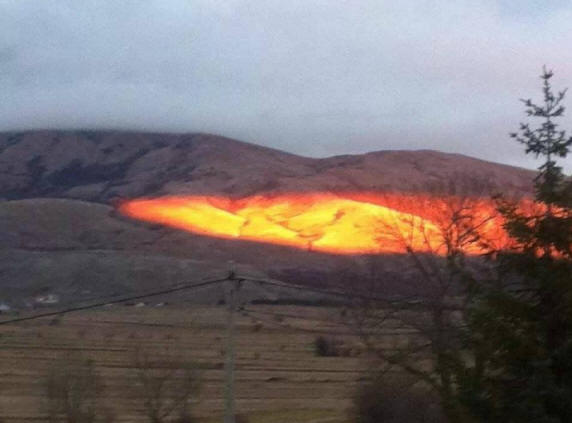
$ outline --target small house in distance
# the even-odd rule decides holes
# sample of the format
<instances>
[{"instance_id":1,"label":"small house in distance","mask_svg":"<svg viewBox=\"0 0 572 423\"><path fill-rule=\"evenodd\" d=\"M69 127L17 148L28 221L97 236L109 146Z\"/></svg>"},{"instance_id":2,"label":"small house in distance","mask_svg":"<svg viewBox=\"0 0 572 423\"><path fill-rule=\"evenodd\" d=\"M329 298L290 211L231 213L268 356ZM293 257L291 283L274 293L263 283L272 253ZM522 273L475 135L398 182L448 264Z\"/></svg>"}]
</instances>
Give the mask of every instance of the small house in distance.
<instances>
[{"instance_id":1,"label":"small house in distance","mask_svg":"<svg viewBox=\"0 0 572 423\"><path fill-rule=\"evenodd\" d=\"M60 300L59 296L55 294L47 294L45 295L40 295L36 296L34 300L36 304L41 305L51 305L58 304Z\"/></svg>"}]
</instances>

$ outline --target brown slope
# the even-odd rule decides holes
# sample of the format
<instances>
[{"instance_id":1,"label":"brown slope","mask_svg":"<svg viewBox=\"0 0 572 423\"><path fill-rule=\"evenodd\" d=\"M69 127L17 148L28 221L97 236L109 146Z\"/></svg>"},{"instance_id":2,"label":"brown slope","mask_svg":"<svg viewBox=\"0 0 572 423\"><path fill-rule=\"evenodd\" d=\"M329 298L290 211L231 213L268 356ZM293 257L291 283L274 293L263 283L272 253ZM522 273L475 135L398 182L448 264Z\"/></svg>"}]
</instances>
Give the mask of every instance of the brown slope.
<instances>
[{"instance_id":1,"label":"brown slope","mask_svg":"<svg viewBox=\"0 0 572 423\"><path fill-rule=\"evenodd\" d=\"M319 159L306 158L276 150L212 135L198 134L157 134L114 132L81 132L41 131L33 132L0 134L0 198L17 199L39 197L73 198L106 203L117 197L133 197L172 194L219 194L240 196L271 192L346 191L406 191L424 189L428 184L443 183L462 176L489 180L506 190L529 193L533 172L524 169L487 162L460 155L428 151L384 151Z\"/></svg>"},{"instance_id":2,"label":"brown slope","mask_svg":"<svg viewBox=\"0 0 572 423\"><path fill-rule=\"evenodd\" d=\"M104 202L118 196L129 197L179 191L234 193L239 194L262 188L271 175L304 175L312 170L307 165L311 160L270 149L215 136L199 134L180 135L109 132L30 132L19 134L4 134L0 136L0 196L8 198L21 198L42 196L76 198Z\"/></svg>"},{"instance_id":3,"label":"brown slope","mask_svg":"<svg viewBox=\"0 0 572 423\"><path fill-rule=\"evenodd\" d=\"M175 135L110 132L76 132L43 131L0 135L0 196L14 201L0 201L0 287L28 296L43 290L66 289L71 296L86 290L99 294L134 291L157 284L174 282L179 278L192 278L227 266L227 260L232 260L291 282L322 284L343 276L339 270L344 269L353 283L358 283L368 271L365 258L332 256L262 244L220 240L127 220L116 215L108 203L115 198L183 194L198 194L239 196L263 193L323 191L407 191L423 189L434 183L444 183L464 176L490 179L505 190L529 193L533 172L458 155L427 151L391 151L313 159L216 136L200 134ZM383 262L384 286L388 293L419 291L424 287L415 285L415 275L409 273L402 257L385 257Z\"/></svg>"},{"instance_id":4,"label":"brown slope","mask_svg":"<svg viewBox=\"0 0 572 423\"><path fill-rule=\"evenodd\" d=\"M11 200L0 202L0 301L19 307L26 303L34 304L34 296L48 293L55 294L64 301L74 301L113 294L124 294L155 289L187 281L193 281L228 273L230 259L242 274L257 275L271 274L292 282L324 283L323 278L339 267L354 269L360 264L355 258L341 257L248 242L222 240L200 236L156 225L151 225L125 219L107 205L67 199L42 199ZM200 291L198 300L212 300L212 292ZM293 292L285 292L278 297L292 296Z\"/></svg>"}]
</instances>

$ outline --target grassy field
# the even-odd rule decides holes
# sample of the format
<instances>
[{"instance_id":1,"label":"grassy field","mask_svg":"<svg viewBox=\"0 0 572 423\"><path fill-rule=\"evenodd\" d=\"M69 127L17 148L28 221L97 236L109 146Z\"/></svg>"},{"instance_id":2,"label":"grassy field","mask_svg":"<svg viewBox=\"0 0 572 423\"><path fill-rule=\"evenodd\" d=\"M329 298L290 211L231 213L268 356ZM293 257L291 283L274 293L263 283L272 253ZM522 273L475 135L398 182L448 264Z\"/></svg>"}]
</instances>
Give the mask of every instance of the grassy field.
<instances>
[{"instance_id":1,"label":"grassy field","mask_svg":"<svg viewBox=\"0 0 572 423\"><path fill-rule=\"evenodd\" d=\"M105 385L101 398L102 407L110 408L120 422L144 422L143 406L137 385L135 358L137 350L145 351L155 359L173 363L194 362L200 370L202 386L192 413L205 422L222 421L223 371L226 311L224 307L169 306L165 307L129 307L117 306L86 312L68 314L60 320L43 319L0 327L0 415L4 423L46 421L45 381L48 370L57 360L71 351L78 351L92 360ZM237 317L236 403L237 413L247 416L249 422L259 423L302 422L349 423L348 411L353 393L358 383L370 373L365 355L358 341L341 322L340 311L332 308L266 305L251 305ZM343 357L318 357L314 351L314 340L321 334L334 337L343 344Z\"/></svg>"}]
</instances>

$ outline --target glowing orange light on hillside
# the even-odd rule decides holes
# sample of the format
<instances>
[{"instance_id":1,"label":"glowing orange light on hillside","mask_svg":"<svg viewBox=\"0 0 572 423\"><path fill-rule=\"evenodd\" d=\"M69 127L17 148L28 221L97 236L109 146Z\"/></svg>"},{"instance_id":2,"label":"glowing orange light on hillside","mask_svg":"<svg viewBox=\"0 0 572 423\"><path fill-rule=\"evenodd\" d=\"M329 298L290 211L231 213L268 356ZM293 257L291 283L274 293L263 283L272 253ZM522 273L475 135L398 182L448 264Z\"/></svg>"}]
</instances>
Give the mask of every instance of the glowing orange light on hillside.
<instances>
[{"instance_id":1,"label":"glowing orange light on hillside","mask_svg":"<svg viewBox=\"0 0 572 423\"><path fill-rule=\"evenodd\" d=\"M403 253L407 245L419 251L437 251L443 242L438 225L423 213L404 212L385 205L387 198L368 194L343 195L325 194L291 194L270 197L254 196L236 200L217 196L194 196L131 200L120 205L120 212L134 218L166 225L199 234L221 238L263 242L328 253L349 254Z\"/></svg>"}]
</instances>

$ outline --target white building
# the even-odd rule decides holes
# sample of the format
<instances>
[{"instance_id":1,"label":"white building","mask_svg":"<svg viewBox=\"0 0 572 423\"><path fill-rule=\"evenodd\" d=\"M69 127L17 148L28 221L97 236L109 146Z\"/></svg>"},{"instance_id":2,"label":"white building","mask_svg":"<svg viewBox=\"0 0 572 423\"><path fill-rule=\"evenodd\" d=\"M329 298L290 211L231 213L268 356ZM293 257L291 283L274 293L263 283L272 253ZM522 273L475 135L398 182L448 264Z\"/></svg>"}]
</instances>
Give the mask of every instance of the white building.
<instances>
[{"instance_id":1,"label":"white building","mask_svg":"<svg viewBox=\"0 0 572 423\"><path fill-rule=\"evenodd\" d=\"M40 295L35 297L35 301L37 304L46 305L51 305L59 303L59 296L55 294L48 294L44 295Z\"/></svg>"}]
</instances>

